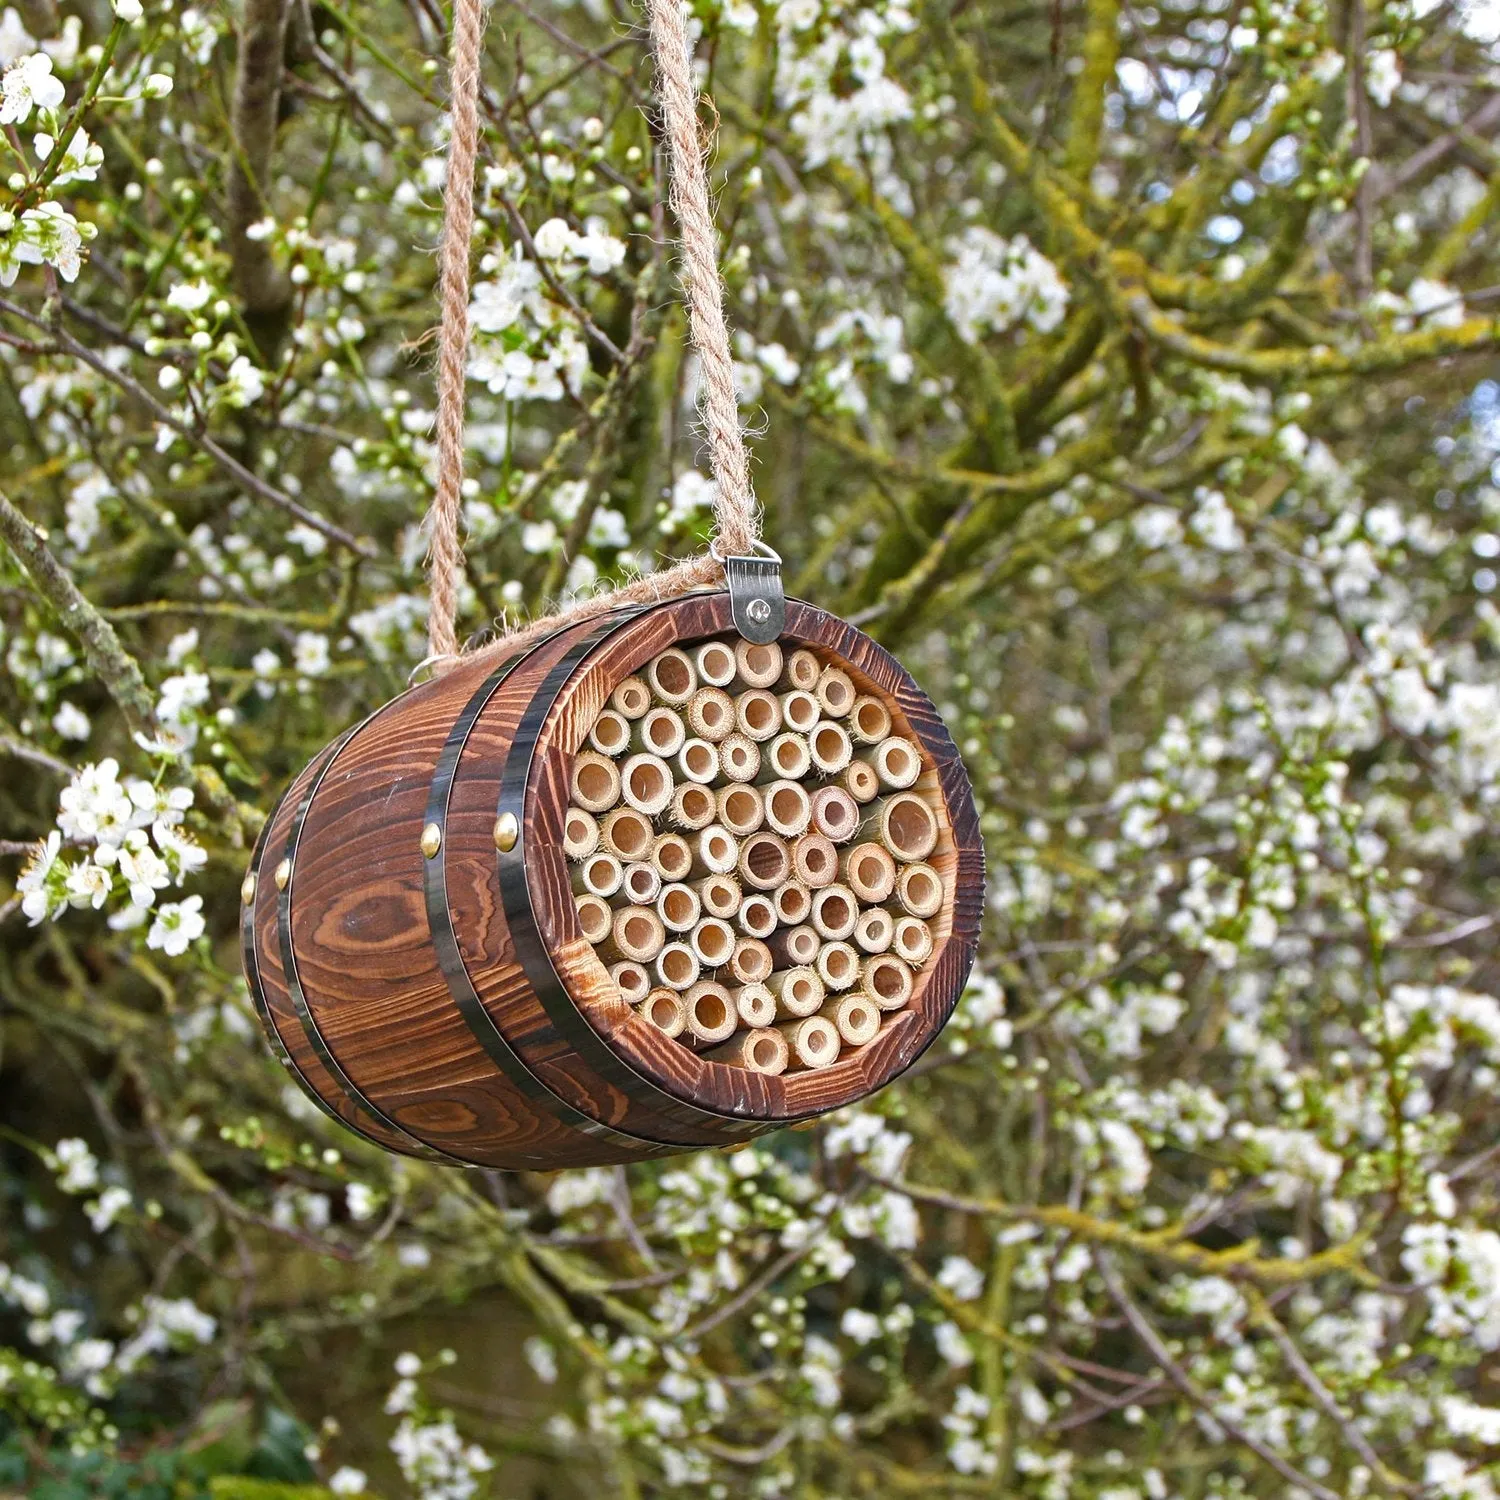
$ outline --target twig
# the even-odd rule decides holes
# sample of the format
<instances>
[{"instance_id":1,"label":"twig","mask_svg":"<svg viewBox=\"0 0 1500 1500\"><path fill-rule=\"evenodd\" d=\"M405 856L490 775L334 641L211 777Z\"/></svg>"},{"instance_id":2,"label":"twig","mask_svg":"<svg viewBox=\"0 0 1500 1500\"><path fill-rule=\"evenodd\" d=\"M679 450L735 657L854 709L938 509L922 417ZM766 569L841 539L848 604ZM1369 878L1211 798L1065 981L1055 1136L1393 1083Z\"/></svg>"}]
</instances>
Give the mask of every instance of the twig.
<instances>
[{"instance_id":1,"label":"twig","mask_svg":"<svg viewBox=\"0 0 1500 1500\"><path fill-rule=\"evenodd\" d=\"M1092 1256L1112 1299L1120 1309L1133 1330L1179 1391L1229 1436L1252 1452L1283 1478L1321 1500L1342 1500L1336 1493L1296 1468L1217 1407L1208 1392L1204 1391L1172 1356L1161 1336L1129 1296L1109 1253L1096 1247Z\"/></svg>"},{"instance_id":2,"label":"twig","mask_svg":"<svg viewBox=\"0 0 1500 1500\"><path fill-rule=\"evenodd\" d=\"M1406 1493L1413 1493L1418 1487L1389 1469L1351 1418L1340 1407L1336 1399L1316 1374L1287 1330L1274 1313L1264 1297L1251 1291L1252 1320L1270 1334L1290 1368L1328 1418L1335 1424L1384 1489Z\"/></svg>"},{"instance_id":3,"label":"twig","mask_svg":"<svg viewBox=\"0 0 1500 1500\"><path fill-rule=\"evenodd\" d=\"M358 538L305 507L246 468L207 434L195 429L163 404L143 385L122 371L117 370L62 328L43 319L18 304L0 298L0 311L15 316L32 326L45 329L52 335L56 350L77 359L146 407L155 419L172 429L206 454L247 492L292 515L329 539L368 559L379 556L371 543Z\"/></svg>"},{"instance_id":4,"label":"twig","mask_svg":"<svg viewBox=\"0 0 1500 1500\"><path fill-rule=\"evenodd\" d=\"M1498 914L1481 914L1466 920L1449 929L1436 933L1413 937L1403 937L1392 940L1387 946L1399 949L1423 949L1440 947L1461 941L1493 926L1500 918Z\"/></svg>"}]
</instances>

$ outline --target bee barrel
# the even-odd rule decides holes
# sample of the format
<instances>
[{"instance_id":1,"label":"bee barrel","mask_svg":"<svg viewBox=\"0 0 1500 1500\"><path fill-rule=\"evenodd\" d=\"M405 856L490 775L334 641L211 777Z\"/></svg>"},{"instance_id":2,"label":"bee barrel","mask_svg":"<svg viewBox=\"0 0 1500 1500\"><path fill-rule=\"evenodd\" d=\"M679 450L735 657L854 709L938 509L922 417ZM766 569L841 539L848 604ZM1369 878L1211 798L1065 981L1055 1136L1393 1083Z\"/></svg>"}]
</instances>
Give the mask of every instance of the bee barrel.
<instances>
[{"instance_id":1,"label":"bee barrel","mask_svg":"<svg viewBox=\"0 0 1500 1500\"><path fill-rule=\"evenodd\" d=\"M842 883L807 891L782 858L789 896L756 879L799 841L761 830L740 840L713 825L743 856L745 910L731 923L692 907L739 881L697 867L698 845L665 837L659 772L635 780L636 810L611 827L612 848L651 837L678 903L655 896L650 863L624 861L646 906L623 890L587 895L563 840L575 817L586 831L611 817L577 812L585 765L604 787L633 761L694 771L686 749L656 758L649 735L670 739L679 718L709 726L729 696L716 687L654 721L629 699L669 648L701 653L705 641L735 646L728 594L702 593L568 624L511 658L473 660L405 692L324 750L293 782L263 829L243 891L241 946L249 990L276 1053L317 1105L354 1132L390 1150L450 1164L538 1170L629 1161L740 1142L864 1098L910 1066L946 1023L973 962L983 898L983 857L971 788L955 745L931 703L892 656L851 625L790 599L779 650L819 669L830 716L852 692L868 722L887 726L905 748L861 755L856 713L853 740L830 732L814 750L849 769L809 768L811 799L785 792L775 811L791 829L823 816L834 841L807 826L808 868L820 846L850 864L838 819L902 833L899 803L932 809L937 831L893 885L879 857L861 871L885 900L850 934L859 899ZM824 922L818 957L829 984L820 1031L788 1015L781 973L742 988L734 975L764 974L812 918ZM707 744L736 781L716 793L731 822L772 802L745 770L768 746L732 733ZM816 716L783 681L746 687L732 706L754 734L783 711ZM636 938L653 948L654 911L701 916L693 932L654 931L691 983L660 987L665 959L614 963ZM860 804L834 786L867 794L851 773L898 776L908 789ZM757 1029L722 1041L737 1002ZM833 993L880 969L894 1000L877 983ZM599 845L601 879L622 864ZM787 733L789 766L809 737ZM780 904L799 924L770 931ZM854 939L886 943L878 964ZM631 717L608 708L622 684ZM818 1044L839 1055L815 1067ZM651 918L620 925L622 911ZM583 932L584 903L597 941Z\"/></svg>"}]
</instances>

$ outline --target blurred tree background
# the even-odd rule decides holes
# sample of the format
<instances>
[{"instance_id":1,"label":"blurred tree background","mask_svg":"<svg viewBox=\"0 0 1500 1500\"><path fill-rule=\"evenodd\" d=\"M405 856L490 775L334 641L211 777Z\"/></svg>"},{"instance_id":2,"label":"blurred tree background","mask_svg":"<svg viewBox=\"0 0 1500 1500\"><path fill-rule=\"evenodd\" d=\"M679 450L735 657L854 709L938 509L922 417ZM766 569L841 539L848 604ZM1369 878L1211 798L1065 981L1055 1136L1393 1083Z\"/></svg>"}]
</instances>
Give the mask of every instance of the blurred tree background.
<instances>
[{"instance_id":1,"label":"blurred tree background","mask_svg":"<svg viewBox=\"0 0 1500 1500\"><path fill-rule=\"evenodd\" d=\"M461 1173L384 1157L315 1113L269 1057L237 973L237 890L254 834L282 785L333 734L399 690L424 650L423 515L430 496L435 255L444 191L446 17L439 0L239 0L233 6L19 0L0 14L0 413L0 1205L0 1496L294 1497L1015 1495L1044 1500L1426 1495L1494 1500L1500 1448L1500 1006L1497 971L1500 514L1499 13L1434 0L868 0L692 0L740 381L769 539L788 557L792 587L898 649L940 705L965 753L983 809L991 888L979 970L945 1039L885 1095L816 1129L624 1172ZM509 0L492 11L484 79L463 628L477 632L702 547L709 505L640 16L623 0Z\"/></svg>"}]
</instances>

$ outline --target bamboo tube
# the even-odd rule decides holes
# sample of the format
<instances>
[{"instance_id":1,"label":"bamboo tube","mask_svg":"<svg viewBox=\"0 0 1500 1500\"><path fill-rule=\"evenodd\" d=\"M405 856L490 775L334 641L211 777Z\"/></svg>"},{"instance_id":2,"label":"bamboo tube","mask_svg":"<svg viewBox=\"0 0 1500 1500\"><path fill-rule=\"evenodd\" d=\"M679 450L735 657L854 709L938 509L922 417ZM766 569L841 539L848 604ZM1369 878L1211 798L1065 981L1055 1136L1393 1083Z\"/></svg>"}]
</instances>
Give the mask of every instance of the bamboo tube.
<instances>
[{"instance_id":1,"label":"bamboo tube","mask_svg":"<svg viewBox=\"0 0 1500 1500\"><path fill-rule=\"evenodd\" d=\"M652 864L644 862L635 862L624 865L621 891L626 900L634 905L651 906L657 901L662 885L661 875Z\"/></svg>"},{"instance_id":2,"label":"bamboo tube","mask_svg":"<svg viewBox=\"0 0 1500 1500\"><path fill-rule=\"evenodd\" d=\"M646 713L651 704L650 690L646 682L639 676L631 676L624 679L615 689L610 698L610 706L629 720L636 720Z\"/></svg>"},{"instance_id":3,"label":"bamboo tube","mask_svg":"<svg viewBox=\"0 0 1500 1500\"><path fill-rule=\"evenodd\" d=\"M822 938L829 941L843 941L852 935L859 913L859 904L852 890L841 884L834 884L817 891L813 897L810 919L812 925Z\"/></svg>"},{"instance_id":4,"label":"bamboo tube","mask_svg":"<svg viewBox=\"0 0 1500 1500\"><path fill-rule=\"evenodd\" d=\"M637 861L649 857L654 838L654 831L651 820L646 814L631 807L615 808L604 817L600 826L600 844L607 851L623 861Z\"/></svg>"},{"instance_id":5,"label":"bamboo tube","mask_svg":"<svg viewBox=\"0 0 1500 1500\"><path fill-rule=\"evenodd\" d=\"M832 1019L843 1042L850 1047L861 1047L873 1040L880 1030L881 1021L879 1009L862 993L842 997L835 1007Z\"/></svg>"},{"instance_id":6,"label":"bamboo tube","mask_svg":"<svg viewBox=\"0 0 1500 1500\"><path fill-rule=\"evenodd\" d=\"M897 919L894 925L892 948L895 954L913 966L920 966L930 957L934 946L933 934L925 921L910 916Z\"/></svg>"},{"instance_id":7,"label":"bamboo tube","mask_svg":"<svg viewBox=\"0 0 1500 1500\"><path fill-rule=\"evenodd\" d=\"M873 767L857 759L852 761L837 778L837 782L858 804L867 804L880 794L880 778Z\"/></svg>"},{"instance_id":8,"label":"bamboo tube","mask_svg":"<svg viewBox=\"0 0 1500 1500\"><path fill-rule=\"evenodd\" d=\"M789 732L776 736L763 750L758 779L763 782L778 780L801 781L810 773L811 759L806 739L803 735Z\"/></svg>"},{"instance_id":9,"label":"bamboo tube","mask_svg":"<svg viewBox=\"0 0 1500 1500\"><path fill-rule=\"evenodd\" d=\"M837 1061L841 1045L838 1031L831 1022L820 1016L811 1016L801 1020L784 1022L776 1028L787 1041L796 1062L809 1069L826 1067Z\"/></svg>"},{"instance_id":10,"label":"bamboo tube","mask_svg":"<svg viewBox=\"0 0 1500 1500\"><path fill-rule=\"evenodd\" d=\"M831 785L818 788L810 797L810 815L812 827L837 844L846 842L853 837L860 824L860 813L857 804L841 787Z\"/></svg>"},{"instance_id":11,"label":"bamboo tube","mask_svg":"<svg viewBox=\"0 0 1500 1500\"><path fill-rule=\"evenodd\" d=\"M725 921L732 920L737 914L742 901L741 887L736 879L727 873L710 875L697 881L693 887L700 900L704 912Z\"/></svg>"},{"instance_id":12,"label":"bamboo tube","mask_svg":"<svg viewBox=\"0 0 1500 1500\"><path fill-rule=\"evenodd\" d=\"M696 891L690 885L674 882L663 886L657 898L655 909L665 928L672 933L688 933L701 917L701 901Z\"/></svg>"},{"instance_id":13,"label":"bamboo tube","mask_svg":"<svg viewBox=\"0 0 1500 1500\"><path fill-rule=\"evenodd\" d=\"M863 695L856 698L849 712L847 723L851 737L856 743L867 746L877 744L892 733L892 721L890 712L881 700L871 695Z\"/></svg>"},{"instance_id":14,"label":"bamboo tube","mask_svg":"<svg viewBox=\"0 0 1500 1500\"><path fill-rule=\"evenodd\" d=\"M674 941L664 945L655 962L655 970L659 981L670 989L677 991L685 990L698 981L701 973L701 962L698 956L686 942Z\"/></svg>"},{"instance_id":15,"label":"bamboo tube","mask_svg":"<svg viewBox=\"0 0 1500 1500\"><path fill-rule=\"evenodd\" d=\"M754 688L768 688L776 682L781 673L783 660L780 646L774 642L765 644L753 643L741 638L734 642L737 676L744 686Z\"/></svg>"},{"instance_id":16,"label":"bamboo tube","mask_svg":"<svg viewBox=\"0 0 1500 1500\"><path fill-rule=\"evenodd\" d=\"M922 767L921 755L915 743L900 736L892 736L859 753L859 759L874 769L883 788L890 790L903 790L912 786L920 778Z\"/></svg>"},{"instance_id":17,"label":"bamboo tube","mask_svg":"<svg viewBox=\"0 0 1500 1500\"><path fill-rule=\"evenodd\" d=\"M603 709L588 735L589 743L596 752L612 757L622 754L629 746L631 735L631 723L615 709Z\"/></svg>"},{"instance_id":18,"label":"bamboo tube","mask_svg":"<svg viewBox=\"0 0 1500 1500\"><path fill-rule=\"evenodd\" d=\"M667 648L648 664L644 674L652 692L661 703L675 707L686 703L697 687L697 675L693 663L684 652L676 648Z\"/></svg>"},{"instance_id":19,"label":"bamboo tube","mask_svg":"<svg viewBox=\"0 0 1500 1500\"><path fill-rule=\"evenodd\" d=\"M890 948L894 937L895 921L889 912L880 907L869 907L862 911L857 921L853 938L856 945L866 954L876 954L885 952Z\"/></svg>"},{"instance_id":20,"label":"bamboo tube","mask_svg":"<svg viewBox=\"0 0 1500 1500\"><path fill-rule=\"evenodd\" d=\"M691 870L692 850L686 839L676 833L663 833L654 838L650 853L651 863L666 882L679 882L685 880Z\"/></svg>"},{"instance_id":21,"label":"bamboo tube","mask_svg":"<svg viewBox=\"0 0 1500 1500\"><path fill-rule=\"evenodd\" d=\"M579 808L569 808L565 816L563 839L564 852L571 860L579 860L594 852L600 841L600 831L598 821L591 813Z\"/></svg>"},{"instance_id":22,"label":"bamboo tube","mask_svg":"<svg viewBox=\"0 0 1500 1500\"><path fill-rule=\"evenodd\" d=\"M695 784L679 787L672 794L672 803L667 812L667 821L675 828L680 828L686 833L696 833L714 821L714 804L713 793Z\"/></svg>"},{"instance_id":23,"label":"bamboo tube","mask_svg":"<svg viewBox=\"0 0 1500 1500\"><path fill-rule=\"evenodd\" d=\"M580 930L586 941L598 947L607 937L612 929L613 912L607 901L589 892L575 896L575 904Z\"/></svg>"},{"instance_id":24,"label":"bamboo tube","mask_svg":"<svg viewBox=\"0 0 1500 1500\"><path fill-rule=\"evenodd\" d=\"M699 647L693 654L694 664L700 681L710 686L723 688L733 681L736 669L735 659L732 647L721 641L710 641Z\"/></svg>"},{"instance_id":25,"label":"bamboo tube","mask_svg":"<svg viewBox=\"0 0 1500 1500\"><path fill-rule=\"evenodd\" d=\"M681 714L671 708L655 707L633 725L630 744L635 751L647 753L669 761L678 754L687 736L687 731Z\"/></svg>"},{"instance_id":26,"label":"bamboo tube","mask_svg":"<svg viewBox=\"0 0 1500 1500\"><path fill-rule=\"evenodd\" d=\"M572 874L573 887L576 892L587 893L607 900L619 890L623 877L623 867L616 857L604 851L596 851L574 867Z\"/></svg>"},{"instance_id":27,"label":"bamboo tube","mask_svg":"<svg viewBox=\"0 0 1500 1500\"><path fill-rule=\"evenodd\" d=\"M699 981L686 992L683 998L687 1016L687 1029L697 1041L710 1044L723 1042L734 1034L737 1023L737 1012L728 990L714 981Z\"/></svg>"},{"instance_id":28,"label":"bamboo tube","mask_svg":"<svg viewBox=\"0 0 1500 1500\"><path fill-rule=\"evenodd\" d=\"M822 1005L825 995L825 987L812 967L800 966L773 972L765 983L775 999L777 1014L785 1018L798 1018L811 1015Z\"/></svg>"},{"instance_id":29,"label":"bamboo tube","mask_svg":"<svg viewBox=\"0 0 1500 1500\"><path fill-rule=\"evenodd\" d=\"M822 717L821 705L812 693L800 689L781 694L779 701L783 722L787 731L805 735L814 729Z\"/></svg>"},{"instance_id":30,"label":"bamboo tube","mask_svg":"<svg viewBox=\"0 0 1500 1500\"><path fill-rule=\"evenodd\" d=\"M715 968L728 962L734 952L735 935L729 924L721 919L710 917L700 919L691 932L688 940L704 967Z\"/></svg>"},{"instance_id":31,"label":"bamboo tube","mask_svg":"<svg viewBox=\"0 0 1500 1500\"><path fill-rule=\"evenodd\" d=\"M792 865L797 879L813 889L827 886L836 879L838 868L837 851L830 839L820 833L809 832L796 840L792 846Z\"/></svg>"},{"instance_id":32,"label":"bamboo tube","mask_svg":"<svg viewBox=\"0 0 1500 1500\"><path fill-rule=\"evenodd\" d=\"M628 1004L635 1005L643 1002L650 990L649 977L645 968L639 963L632 961L622 961L610 968L610 976L622 998Z\"/></svg>"},{"instance_id":33,"label":"bamboo tube","mask_svg":"<svg viewBox=\"0 0 1500 1500\"><path fill-rule=\"evenodd\" d=\"M672 772L666 762L654 755L640 753L627 758L621 770L621 794L628 805L652 817L666 809L672 798L674 787Z\"/></svg>"},{"instance_id":34,"label":"bamboo tube","mask_svg":"<svg viewBox=\"0 0 1500 1500\"><path fill-rule=\"evenodd\" d=\"M769 949L765 943L753 937L746 937L738 940L731 955L728 967L735 980L742 985L750 983L763 983L773 970L773 960Z\"/></svg>"},{"instance_id":35,"label":"bamboo tube","mask_svg":"<svg viewBox=\"0 0 1500 1500\"><path fill-rule=\"evenodd\" d=\"M686 740L677 754L676 763L679 772L686 780L703 785L710 785L718 779L720 766L718 750L714 745L702 739L694 737Z\"/></svg>"},{"instance_id":36,"label":"bamboo tube","mask_svg":"<svg viewBox=\"0 0 1500 1500\"><path fill-rule=\"evenodd\" d=\"M886 900L895 888L897 875L895 860L887 850L877 843L869 842L853 846L842 854L840 862L840 874L862 903L874 904Z\"/></svg>"},{"instance_id":37,"label":"bamboo tube","mask_svg":"<svg viewBox=\"0 0 1500 1500\"><path fill-rule=\"evenodd\" d=\"M644 906L626 906L616 911L609 940L605 946L619 959L641 964L652 962L661 951L666 941L665 929L660 919L653 910Z\"/></svg>"},{"instance_id":38,"label":"bamboo tube","mask_svg":"<svg viewBox=\"0 0 1500 1500\"><path fill-rule=\"evenodd\" d=\"M796 781L784 780L770 783L763 791L764 818L772 831L786 838L794 838L806 832L811 818L810 800L804 790Z\"/></svg>"},{"instance_id":39,"label":"bamboo tube","mask_svg":"<svg viewBox=\"0 0 1500 1500\"><path fill-rule=\"evenodd\" d=\"M809 650L803 648L792 652L785 660L780 682L783 687L810 692L816 687L821 670L818 658Z\"/></svg>"},{"instance_id":40,"label":"bamboo tube","mask_svg":"<svg viewBox=\"0 0 1500 1500\"><path fill-rule=\"evenodd\" d=\"M692 734L715 745L735 730L736 722L735 702L724 690L714 687L703 687L694 692L686 707L687 724Z\"/></svg>"},{"instance_id":41,"label":"bamboo tube","mask_svg":"<svg viewBox=\"0 0 1500 1500\"><path fill-rule=\"evenodd\" d=\"M937 816L921 798L911 793L898 793L878 800L866 809L858 830L859 839L879 841L900 862L924 861L936 848L939 830Z\"/></svg>"},{"instance_id":42,"label":"bamboo tube","mask_svg":"<svg viewBox=\"0 0 1500 1500\"><path fill-rule=\"evenodd\" d=\"M681 1034L686 1026L686 1011L679 997L669 989L662 988L651 991L640 1007L641 1014L667 1036L675 1038Z\"/></svg>"},{"instance_id":43,"label":"bamboo tube","mask_svg":"<svg viewBox=\"0 0 1500 1500\"><path fill-rule=\"evenodd\" d=\"M738 1034L725 1044L706 1054L709 1060L741 1067L749 1071L772 1076L785 1072L790 1060L790 1048L785 1038L776 1030L769 1028L759 1028Z\"/></svg>"},{"instance_id":44,"label":"bamboo tube","mask_svg":"<svg viewBox=\"0 0 1500 1500\"><path fill-rule=\"evenodd\" d=\"M861 991L882 1011L898 1010L907 1004L911 997L914 986L913 971L901 959L889 954L871 956L864 964L860 980Z\"/></svg>"},{"instance_id":45,"label":"bamboo tube","mask_svg":"<svg viewBox=\"0 0 1500 1500\"><path fill-rule=\"evenodd\" d=\"M728 780L747 783L755 780L761 766L761 752L758 745L745 736L736 732L727 736L719 745L721 775Z\"/></svg>"},{"instance_id":46,"label":"bamboo tube","mask_svg":"<svg viewBox=\"0 0 1500 1500\"><path fill-rule=\"evenodd\" d=\"M768 741L782 730L781 704L773 694L763 689L751 689L740 694L734 701L735 721L740 732L757 743Z\"/></svg>"},{"instance_id":47,"label":"bamboo tube","mask_svg":"<svg viewBox=\"0 0 1500 1500\"><path fill-rule=\"evenodd\" d=\"M732 783L717 790L716 797L716 809L719 822L738 838L743 839L756 832L765 820L765 807L762 794L758 788L750 784Z\"/></svg>"},{"instance_id":48,"label":"bamboo tube","mask_svg":"<svg viewBox=\"0 0 1500 1500\"><path fill-rule=\"evenodd\" d=\"M693 844L694 854L692 872L698 878L709 875L728 875L736 869L740 851L738 842L722 825L712 824L700 832Z\"/></svg>"},{"instance_id":49,"label":"bamboo tube","mask_svg":"<svg viewBox=\"0 0 1500 1500\"><path fill-rule=\"evenodd\" d=\"M824 713L830 718L836 719L844 717L852 709L856 696L852 681L846 672L836 667L829 666L822 669L815 692Z\"/></svg>"},{"instance_id":50,"label":"bamboo tube","mask_svg":"<svg viewBox=\"0 0 1500 1500\"><path fill-rule=\"evenodd\" d=\"M753 982L742 986L732 992L737 1014L742 1025L753 1028L762 1028L771 1025L776 1017L776 1005L775 998L763 982Z\"/></svg>"},{"instance_id":51,"label":"bamboo tube","mask_svg":"<svg viewBox=\"0 0 1500 1500\"><path fill-rule=\"evenodd\" d=\"M847 732L840 724L826 720L819 723L809 735L809 752L814 767L820 775L828 777L836 776L848 766L852 757L852 746Z\"/></svg>"},{"instance_id":52,"label":"bamboo tube","mask_svg":"<svg viewBox=\"0 0 1500 1500\"><path fill-rule=\"evenodd\" d=\"M773 900L779 922L789 927L805 922L811 908L811 891L802 880L793 879L784 883L774 894Z\"/></svg>"},{"instance_id":53,"label":"bamboo tube","mask_svg":"<svg viewBox=\"0 0 1500 1500\"><path fill-rule=\"evenodd\" d=\"M767 895L756 893L744 899L735 918L736 925L751 939L763 939L775 932L777 925L776 909L772 900Z\"/></svg>"},{"instance_id":54,"label":"bamboo tube","mask_svg":"<svg viewBox=\"0 0 1500 1500\"><path fill-rule=\"evenodd\" d=\"M760 831L745 840L739 851L738 872L741 880L755 890L766 891L774 889L786 880L791 873L791 859L786 842L777 835Z\"/></svg>"},{"instance_id":55,"label":"bamboo tube","mask_svg":"<svg viewBox=\"0 0 1500 1500\"><path fill-rule=\"evenodd\" d=\"M852 988L858 980L861 968L859 955L849 943L841 941L825 943L820 949L814 966L829 992L841 992Z\"/></svg>"},{"instance_id":56,"label":"bamboo tube","mask_svg":"<svg viewBox=\"0 0 1500 1500\"><path fill-rule=\"evenodd\" d=\"M814 966L822 941L816 930L809 924L801 924L788 928L777 929L767 942L776 966L783 968L804 968Z\"/></svg>"},{"instance_id":57,"label":"bamboo tube","mask_svg":"<svg viewBox=\"0 0 1500 1500\"><path fill-rule=\"evenodd\" d=\"M595 751L581 751L575 756L571 779L572 802L590 813L601 813L616 805L621 794L621 774L613 761Z\"/></svg>"},{"instance_id":58,"label":"bamboo tube","mask_svg":"<svg viewBox=\"0 0 1500 1500\"><path fill-rule=\"evenodd\" d=\"M896 882L896 894L900 905L908 915L919 918L930 918L937 915L943 905L943 889L941 879L931 865L917 861L904 867Z\"/></svg>"}]
</instances>

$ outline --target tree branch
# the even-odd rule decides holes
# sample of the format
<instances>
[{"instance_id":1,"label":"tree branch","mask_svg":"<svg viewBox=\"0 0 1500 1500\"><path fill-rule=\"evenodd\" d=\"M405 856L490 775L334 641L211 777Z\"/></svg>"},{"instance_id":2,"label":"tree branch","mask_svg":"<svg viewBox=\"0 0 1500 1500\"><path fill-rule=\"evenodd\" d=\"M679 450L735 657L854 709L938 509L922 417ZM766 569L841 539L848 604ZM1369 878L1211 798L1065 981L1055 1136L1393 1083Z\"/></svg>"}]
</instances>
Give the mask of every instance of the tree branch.
<instances>
[{"instance_id":1,"label":"tree branch","mask_svg":"<svg viewBox=\"0 0 1500 1500\"><path fill-rule=\"evenodd\" d=\"M265 348L268 334L284 321L292 296L291 282L275 263L266 241L250 237L249 228L266 214L265 186L269 179L277 126L286 31L291 12L290 0L245 0L239 35L239 49L231 113L231 138L227 206L227 232L234 285L243 305L247 323Z\"/></svg>"},{"instance_id":2,"label":"tree branch","mask_svg":"<svg viewBox=\"0 0 1500 1500\"><path fill-rule=\"evenodd\" d=\"M154 723L155 700L135 659L126 651L108 620L86 599L47 545L45 537L4 495L0 493L0 536L31 578L35 586L83 648L86 661L133 725L144 726Z\"/></svg>"}]
</instances>

